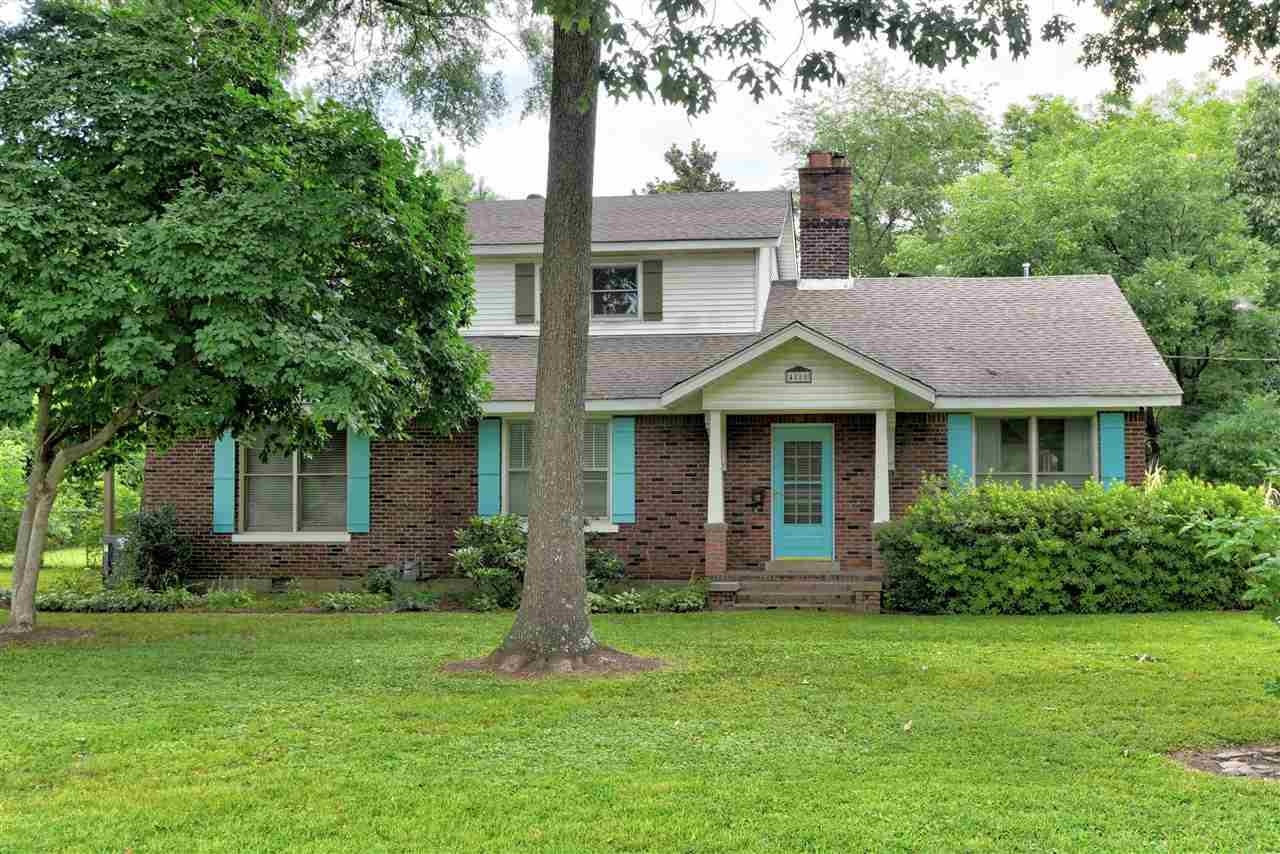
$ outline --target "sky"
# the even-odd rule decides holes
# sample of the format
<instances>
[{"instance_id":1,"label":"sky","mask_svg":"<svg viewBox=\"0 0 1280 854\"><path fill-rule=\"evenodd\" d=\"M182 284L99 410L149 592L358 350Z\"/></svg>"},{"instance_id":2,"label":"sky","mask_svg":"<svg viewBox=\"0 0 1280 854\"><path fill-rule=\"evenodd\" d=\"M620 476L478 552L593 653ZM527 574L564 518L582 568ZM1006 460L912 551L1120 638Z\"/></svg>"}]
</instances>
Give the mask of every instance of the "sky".
<instances>
[{"instance_id":1,"label":"sky","mask_svg":"<svg viewBox=\"0 0 1280 854\"><path fill-rule=\"evenodd\" d=\"M640 189L651 179L670 176L662 155L674 143L685 149L697 137L718 155L717 170L743 190L768 189L785 185L795 164L774 149L778 120L788 103L790 91L758 104L725 83L710 113L691 120L678 108L648 101L602 102L599 118L595 175L595 195L624 195ZM1078 64L1079 38L1062 45L1035 42L1026 61L984 59L931 76L976 95L996 121L1008 106L1038 94L1062 94L1084 105L1094 101L1111 86L1106 69L1085 69ZM549 133L545 117L520 118L518 106L530 79L522 60L512 55L500 65L514 109L491 126L479 144L463 150L443 139L449 153L463 155L469 171L504 199L544 193ZM804 33L790 4L778 4L765 21L773 37L769 58L785 58L804 37L803 50L830 48L846 63L854 65L874 54L905 70L910 64L880 44L845 45ZM1190 87L1206 72L1219 43L1209 36L1194 39L1184 56L1156 56L1142 64L1143 81L1138 96L1160 93L1173 81ZM1102 17L1089 6L1077 7L1074 0L1031 0L1035 32L1046 17L1060 10L1076 21L1080 33L1101 29ZM1242 88L1247 79L1264 72L1256 66L1243 66L1233 78L1222 82L1228 88ZM20 6L12 0L0 0L0 21L16 19ZM742 15L742 0L721 2L729 14ZM624 12L645 0L619 0Z\"/></svg>"}]
</instances>

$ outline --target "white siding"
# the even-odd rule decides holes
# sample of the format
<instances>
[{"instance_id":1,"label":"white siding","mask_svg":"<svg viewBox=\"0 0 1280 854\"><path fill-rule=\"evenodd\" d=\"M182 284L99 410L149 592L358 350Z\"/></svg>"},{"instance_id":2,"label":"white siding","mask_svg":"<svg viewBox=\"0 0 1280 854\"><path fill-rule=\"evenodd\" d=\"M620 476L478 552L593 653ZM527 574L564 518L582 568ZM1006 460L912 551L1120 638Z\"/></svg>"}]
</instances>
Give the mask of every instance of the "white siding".
<instances>
[{"instance_id":1,"label":"white siding","mask_svg":"<svg viewBox=\"0 0 1280 854\"><path fill-rule=\"evenodd\" d=\"M774 264L776 253L773 248L762 248L757 251L756 273L757 277L757 286L755 310L755 327L757 331L762 328L767 306L770 288L775 273Z\"/></svg>"},{"instance_id":2,"label":"white siding","mask_svg":"<svg viewBox=\"0 0 1280 854\"><path fill-rule=\"evenodd\" d=\"M663 260L663 320L654 322L635 320L597 320L592 323L591 335L610 335L673 333L747 333L756 331L758 282L756 250L746 250L670 253L659 255L596 255L595 263L636 263L657 258ZM538 258L476 258L476 315L464 335L537 335L537 324L515 324L514 319L514 264L538 261Z\"/></svg>"},{"instance_id":3,"label":"white siding","mask_svg":"<svg viewBox=\"0 0 1280 854\"><path fill-rule=\"evenodd\" d=\"M815 411L890 409L894 403L894 389L885 382L803 342L796 341L781 346L709 385L703 389L703 408L710 410L786 411L798 410ZM808 367L814 377L811 384L786 384L785 371L794 366Z\"/></svg>"},{"instance_id":4,"label":"white siding","mask_svg":"<svg viewBox=\"0 0 1280 854\"><path fill-rule=\"evenodd\" d=\"M783 280L794 280L799 279L799 271L797 258L796 231L793 219L784 229L781 237L778 256L779 272L779 278Z\"/></svg>"}]
</instances>

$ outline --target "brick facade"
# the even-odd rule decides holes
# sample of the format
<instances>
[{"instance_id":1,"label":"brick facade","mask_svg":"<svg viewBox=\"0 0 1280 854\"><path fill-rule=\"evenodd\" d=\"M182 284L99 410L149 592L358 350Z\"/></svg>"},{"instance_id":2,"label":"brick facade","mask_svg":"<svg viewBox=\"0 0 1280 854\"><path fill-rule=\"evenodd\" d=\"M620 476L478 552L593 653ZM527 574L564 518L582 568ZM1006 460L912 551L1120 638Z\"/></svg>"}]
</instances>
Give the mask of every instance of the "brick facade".
<instances>
[{"instance_id":1,"label":"brick facade","mask_svg":"<svg viewBox=\"0 0 1280 854\"><path fill-rule=\"evenodd\" d=\"M1146 425L1145 411L1125 412L1125 481L1133 486L1141 486L1144 482L1148 463L1147 454Z\"/></svg>"},{"instance_id":2,"label":"brick facade","mask_svg":"<svg viewBox=\"0 0 1280 854\"><path fill-rule=\"evenodd\" d=\"M948 470L947 447L947 421L944 413L916 413L898 412L896 416L894 436L894 467L890 474L890 506L892 519L899 518L919 496L921 486L926 477L946 477Z\"/></svg>"}]
</instances>

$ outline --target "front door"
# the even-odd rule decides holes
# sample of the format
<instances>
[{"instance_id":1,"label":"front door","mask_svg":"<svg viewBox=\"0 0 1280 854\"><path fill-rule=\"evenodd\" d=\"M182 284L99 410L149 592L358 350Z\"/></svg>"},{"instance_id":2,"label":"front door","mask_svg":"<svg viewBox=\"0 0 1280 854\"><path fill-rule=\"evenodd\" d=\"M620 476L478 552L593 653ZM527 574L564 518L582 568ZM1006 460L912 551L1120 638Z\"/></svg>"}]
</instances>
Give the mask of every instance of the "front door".
<instances>
[{"instance_id":1,"label":"front door","mask_svg":"<svg viewBox=\"0 0 1280 854\"><path fill-rule=\"evenodd\" d=\"M772 509L773 551L775 559L790 558L833 559L833 495L834 475L833 452L833 428L829 425L797 425L774 425L772 445Z\"/></svg>"}]
</instances>

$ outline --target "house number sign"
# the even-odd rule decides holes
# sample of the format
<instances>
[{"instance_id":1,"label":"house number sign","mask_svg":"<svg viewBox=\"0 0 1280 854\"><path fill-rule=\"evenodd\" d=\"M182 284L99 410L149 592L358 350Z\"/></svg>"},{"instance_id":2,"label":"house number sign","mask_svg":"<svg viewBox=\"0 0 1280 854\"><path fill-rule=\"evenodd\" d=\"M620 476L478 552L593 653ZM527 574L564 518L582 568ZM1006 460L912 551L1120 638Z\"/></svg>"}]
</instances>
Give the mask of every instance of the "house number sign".
<instances>
[{"instance_id":1,"label":"house number sign","mask_svg":"<svg viewBox=\"0 0 1280 854\"><path fill-rule=\"evenodd\" d=\"M795 366L785 371L785 384L812 384L812 370L802 366Z\"/></svg>"}]
</instances>

